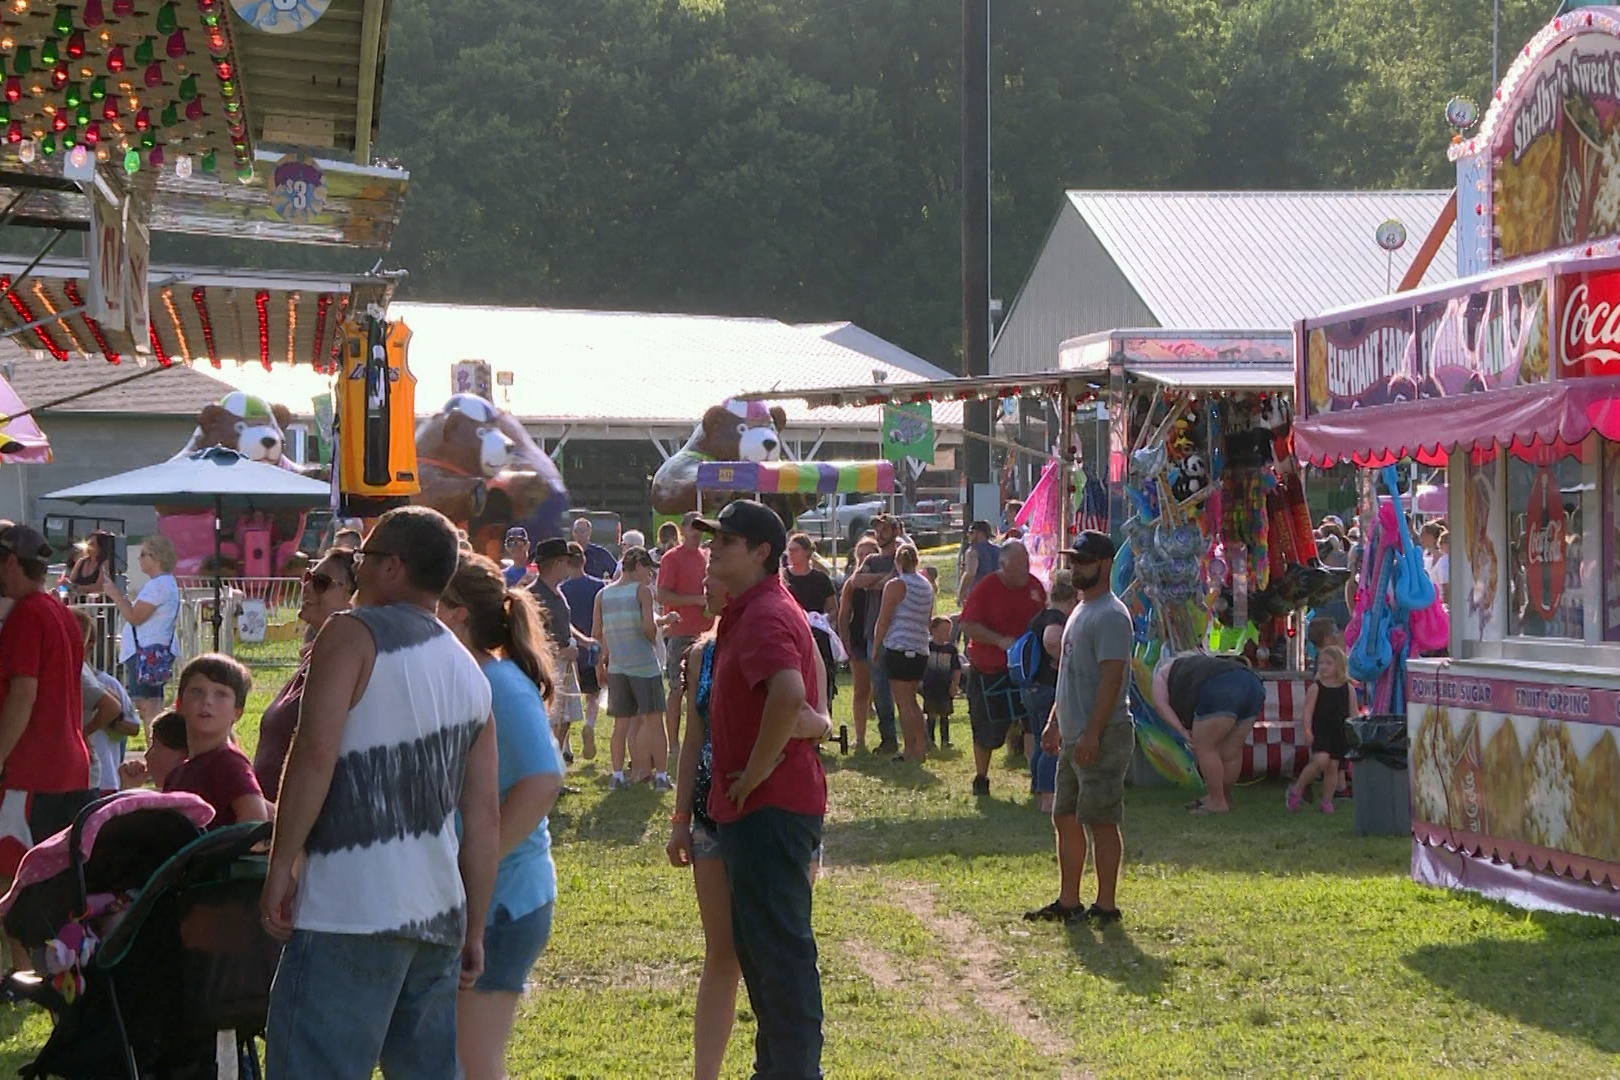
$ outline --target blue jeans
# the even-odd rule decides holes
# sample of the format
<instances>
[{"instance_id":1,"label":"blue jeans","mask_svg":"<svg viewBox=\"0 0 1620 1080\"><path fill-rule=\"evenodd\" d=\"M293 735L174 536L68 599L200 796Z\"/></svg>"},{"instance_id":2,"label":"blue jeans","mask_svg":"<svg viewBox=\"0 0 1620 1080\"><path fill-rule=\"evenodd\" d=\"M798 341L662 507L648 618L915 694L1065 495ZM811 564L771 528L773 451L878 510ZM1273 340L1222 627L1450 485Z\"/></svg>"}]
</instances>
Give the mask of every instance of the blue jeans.
<instances>
[{"instance_id":1,"label":"blue jeans","mask_svg":"<svg viewBox=\"0 0 1620 1080\"><path fill-rule=\"evenodd\" d=\"M266 1080L368 1080L379 1061L386 1080L447 1080L463 1076L456 1054L456 1009L461 950L408 939L299 931L286 944L272 986L266 1035Z\"/></svg>"},{"instance_id":2,"label":"blue jeans","mask_svg":"<svg viewBox=\"0 0 1620 1080\"><path fill-rule=\"evenodd\" d=\"M871 649L869 667L873 706L878 718L878 727L880 738L884 743L898 744L895 703L889 676L884 664L882 648Z\"/></svg>"},{"instance_id":3,"label":"blue jeans","mask_svg":"<svg viewBox=\"0 0 1620 1080\"><path fill-rule=\"evenodd\" d=\"M766 806L720 827L721 852L729 879L734 940L749 999L758 1022L753 1076L758 1080L814 1080L821 1077L823 1007L815 941L811 925L812 903L810 865L821 836L823 819Z\"/></svg>"},{"instance_id":4,"label":"blue jeans","mask_svg":"<svg viewBox=\"0 0 1620 1080\"><path fill-rule=\"evenodd\" d=\"M1055 701L1055 688L1038 683L1023 689L1023 697L1029 720L1029 730L1034 735L1035 743L1029 761L1031 773L1031 789L1034 794L1055 793L1059 757L1046 754L1041 748L1040 739Z\"/></svg>"}]
</instances>

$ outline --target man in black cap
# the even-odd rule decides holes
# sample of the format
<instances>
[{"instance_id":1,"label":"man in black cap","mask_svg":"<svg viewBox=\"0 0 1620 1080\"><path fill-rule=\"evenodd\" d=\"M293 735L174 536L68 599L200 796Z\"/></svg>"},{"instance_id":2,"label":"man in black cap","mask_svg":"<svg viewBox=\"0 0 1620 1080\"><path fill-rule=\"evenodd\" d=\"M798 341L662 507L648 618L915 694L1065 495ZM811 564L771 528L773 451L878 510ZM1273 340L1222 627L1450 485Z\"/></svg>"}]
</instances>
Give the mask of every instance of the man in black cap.
<instances>
[{"instance_id":1,"label":"man in black cap","mask_svg":"<svg viewBox=\"0 0 1620 1080\"><path fill-rule=\"evenodd\" d=\"M721 852L729 879L735 947L757 1021L755 1076L819 1079L823 1013L816 944L811 925L811 862L820 841L826 805L826 780L814 741L790 738L807 696L815 704L825 693L815 676L816 647L804 614L781 580L779 569L788 534L778 515L758 501L740 500L727 504L713 520L699 520L694 527L712 536L708 575L728 596L719 627L710 710L713 785L707 809L719 827Z\"/></svg>"},{"instance_id":2,"label":"man in black cap","mask_svg":"<svg viewBox=\"0 0 1620 1080\"><path fill-rule=\"evenodd\" d=\"M10 880L25 849L71 823L78 812L96 793L89 789L89 752L82 734L81 679L84 639L75 618L44 584L51 550L41 533L28 526L0 519L0 594L15 603L0 630L0 771L4 777L4 791L0 793L0 882Z\"/></svg>"},{"instance_id":3,"label":"man in black cap","mask_svg":"<svg viewBox=\"0 0 1620 1080\"><path fill-rule=\"evenodd\" d=\"M1133 626L1127 607L1109 590L1115 545L1106 534L1090 530L1080 533L1067 555L1081 600L1065 624L1059 665L1056 707L1042 734L1042 749L1060 755L1053 812L1060 874L1060 894L1053 903L1025 914L1026 920L1076 922L1088 918L1103 925L1120 919L1115 893L1122 859L1121 824L1126 774L1136 742L1127 703L1126 686L1133 645ZM1097 901L1087 910L1079 898L1080 881L1087 859L1089 830L1098 885Z\"/></svg>"},{"instance_id":4,"label":"man in black cap","mask_svg":"<svg viewBox=\"0 0 1620 1080\"><path fill-rule=\"evenodd\" d=\"M529 589L541 603L558 663L558 677L556 691L550 710L550 720L562 751L565 763L572 764L573 755L569 742L570 725L577 720L583 720L583 704L575 668L581 647L589 648L596 643L591 637L579 631L573 624L569 602L560 589L561 584L569 575L570 544L564 539L552 537L542 541L534 548L535 578Z\"/></svg>"}]
</instances>

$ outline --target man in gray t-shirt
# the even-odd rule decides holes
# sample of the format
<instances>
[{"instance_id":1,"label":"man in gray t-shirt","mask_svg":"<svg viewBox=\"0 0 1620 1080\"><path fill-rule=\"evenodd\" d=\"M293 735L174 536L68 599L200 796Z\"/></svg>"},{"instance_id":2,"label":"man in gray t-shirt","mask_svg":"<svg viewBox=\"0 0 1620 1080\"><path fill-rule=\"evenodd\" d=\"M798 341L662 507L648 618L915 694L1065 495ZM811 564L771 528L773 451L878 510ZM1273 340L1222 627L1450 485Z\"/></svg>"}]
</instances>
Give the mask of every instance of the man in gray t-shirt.
<instances>
[{"instance_id":1,"label":"man in gray t-shirt","mask_svg":"<svg viewBox=\"0 0 1620 1080\"><path fill-rule=\"evenodd\" d=\"M1086 918L1104 924L1120 920L1115 895L1122 854L1121 823L1125 778L1134 748L1134 732L1126 697L1133 644L1132 620L1125 605L1109 591L1115 545L1105 533L1082 531L1067 554L1075 586L1083 599L1065 624L1058 670L1056 707L1042 734L1042 749L1059 757L1053 817L1059 855L1060 895L1054 903L1025 914L1026 920L1075 922ZM1088 832L1095 849L1098 900L1087 910L1079 899L1081 876L1087 860Z\"/></svg>"}]
</instances>

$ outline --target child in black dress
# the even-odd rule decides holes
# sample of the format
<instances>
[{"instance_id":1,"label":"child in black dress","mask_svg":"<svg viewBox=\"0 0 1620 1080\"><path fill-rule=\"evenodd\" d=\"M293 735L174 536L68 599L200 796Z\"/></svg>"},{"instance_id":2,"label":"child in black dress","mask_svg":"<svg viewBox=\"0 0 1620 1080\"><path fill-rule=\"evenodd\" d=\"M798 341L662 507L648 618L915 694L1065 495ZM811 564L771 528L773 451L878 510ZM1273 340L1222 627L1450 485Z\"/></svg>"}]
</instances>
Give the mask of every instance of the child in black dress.
<instances>
[{"instance_id":1,"label":"child in black dress","mask_svg":"<svg viewBox=\"0 0 1620 1080\"><path fill-rule=\"evenodd\" d=\"M1305 704L1304 734L1311 748L1311 759L1287 792L1287 806L1290 811L1299 810L1308 786L1319 776L1323 779L1321 812L1334 813L1333 796L1338 786L1340 767L1347 750L1346 722L1352 710L1352 693L1347 674L1347 655L1341 647L1329 645L1318 653L1317 678L1307 693Z\"/></svg>"},{"instance_id":2,"label":"child in black dress","mask_svg":"<svg viewBox=\"0 0 1620 1080\"><path fill-rule=\"evenodd\" d=\"M927 728L927 742L929 747L935 747L936 728L940 747L950 748L949 725L955 699L958 695L962 668L962 663L957 647L951 641L953 629L951 618L935 617L930 622L930 651L922 682L921 693Z\"/></svg>"}]
</instances>

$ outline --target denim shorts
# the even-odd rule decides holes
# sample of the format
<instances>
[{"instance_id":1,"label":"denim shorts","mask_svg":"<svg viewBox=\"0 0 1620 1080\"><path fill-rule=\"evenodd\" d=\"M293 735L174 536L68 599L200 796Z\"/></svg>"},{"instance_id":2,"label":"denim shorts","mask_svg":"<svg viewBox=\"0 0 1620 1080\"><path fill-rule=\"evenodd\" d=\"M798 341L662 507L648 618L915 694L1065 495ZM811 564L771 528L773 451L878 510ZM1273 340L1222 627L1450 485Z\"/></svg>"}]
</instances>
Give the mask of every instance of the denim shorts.
<instances>
[{"instance_id":1,"label":"denim shorts","mask_svg":"<svg viewBox=\"0 0 1620 1080\"><path fill-rule=\"evenodd\" d=\"M1218 716L1233 716L1240 724L1256 720L1264 713L1265 691L1263 682L1254 672L1246 670L1232 670L1209 679L1198 689L1193 712L1193 721Z\"/></svg>"},{"instance_id":2,"label":"denim shorts","mask_svg":"<svg viewBox=\"0 0 1620 1080\"><path fill-rule=\"evenodd\" d=\"M522 993L529 973L549 942L554 912L554 902L548 902L539 908L514 920L503 909L498 910L493 921L486 925L484 936L485 970L473 987L476 991Z\"/></svg>"},{"instance_id":3,"label":"denim shorts","mask_svg":"<svg viewBox=\"0 0 1620 1080\"><path fill-rule=\"evenodd\" d=\"M718 830L694 821L691 825L691 850L693 860L719 859L720 855L720 843Z\"/></svg>"}]
</instances>

